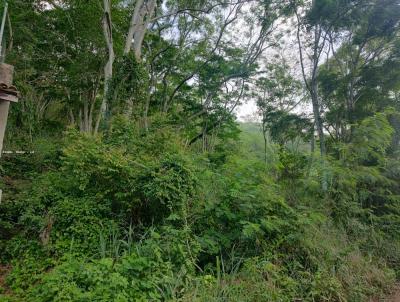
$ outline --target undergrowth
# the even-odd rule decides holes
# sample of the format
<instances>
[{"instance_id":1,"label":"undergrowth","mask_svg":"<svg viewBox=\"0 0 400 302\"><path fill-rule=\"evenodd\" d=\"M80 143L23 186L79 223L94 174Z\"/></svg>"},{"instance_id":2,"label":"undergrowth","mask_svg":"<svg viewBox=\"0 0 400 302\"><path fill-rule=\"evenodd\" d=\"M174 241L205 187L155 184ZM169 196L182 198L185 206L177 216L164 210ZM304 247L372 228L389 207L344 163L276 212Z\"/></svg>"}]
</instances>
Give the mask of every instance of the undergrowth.
<instances>
[{"instance_id":1,"label":"undergrowth","mask_svg":"<svg viewBox=\"0 0 400 302\"><path fill-rule=\"evenodd\" d=\"M0 205L0 249L1 263L12 267L1 287L1 301L294 301L366 301L370 296L384 293L395 281L399 262L398 191L398 170L386 153L391 137L391 131L384 114L379 114L366 120L358 126L354 142L340 147L341 156L323 165L316 155L311 157L307 153L271 145L271 161L266 164L263 159L249 152L249 146L237 144L229 150L220 150L225 157L196 153L186 146L178 133L166 125L142 133L123 118L116 119L110 131L101 136L94 137L68 130L60 141L37 142L48 146L38 155L11 160L1 168L14 180L1 186L10 189L6 201ZM327 192L320 191L322 168L327 171L329 187ZM370 126L380 122L382 131L369 131Z\"/></svg>"}]
</instances>

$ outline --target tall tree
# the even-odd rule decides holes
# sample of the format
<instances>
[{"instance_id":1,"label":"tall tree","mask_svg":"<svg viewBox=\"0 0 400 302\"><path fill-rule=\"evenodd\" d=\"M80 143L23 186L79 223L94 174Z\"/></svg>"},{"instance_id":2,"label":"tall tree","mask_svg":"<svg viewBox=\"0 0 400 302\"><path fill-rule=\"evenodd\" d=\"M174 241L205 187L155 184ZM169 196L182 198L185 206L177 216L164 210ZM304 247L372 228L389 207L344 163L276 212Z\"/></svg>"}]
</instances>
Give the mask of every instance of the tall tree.
<instances>
[{"instance_id":1,"label":"tall tree","mask_svg":"<svg viewBox=\"0 0 400 302\"><path fill-rule=\"evenodd\" d=\"M330 110L336 117L335 130L337 138L346 141L351 141L354 123L366 116L360 114L366 99L373 100L374 98L371 94L371 90L378 85L371 82L371 71L378 72L378 69L385 69L390 72L387 64L396 64L396 36L399 30L400 8L398 1L386 0L384 1L373 1L359 5L350 13L348 18L341 23L341 31L330 35L330 48L331 56L325 64L320 79L325 97L332 101L326 104L332 108L336 105L337 110ZM391 72L392 83L395 83L395 75ZM387 77L383 72L379 80L383 80Z\"/></svg>"},{"instance_id":2,"label":"tall tree","mask_svg":"<svg viewBox=\"0 0 400 302\"><path fill-rule=\"evenodd\" d=\"M348 13L351 13L354 6L358 4L358 1L337 0L332 1L328 0L310 1L296 3L294 0L293 3L297 24L297 41L299 52L299 57L303 79L311 99L315 126L318 134L321 157L323 162L325 162L326 152L326 148L323 119L322 114L322 101L320 98L318 83L319 72L324 59L323 54L329 49L329 38L333 32L337 31L342 21L347 20ZM326 175L323 175L322 187L325 191L327 188L327 184Z\"/></svg>"}]
</instances>

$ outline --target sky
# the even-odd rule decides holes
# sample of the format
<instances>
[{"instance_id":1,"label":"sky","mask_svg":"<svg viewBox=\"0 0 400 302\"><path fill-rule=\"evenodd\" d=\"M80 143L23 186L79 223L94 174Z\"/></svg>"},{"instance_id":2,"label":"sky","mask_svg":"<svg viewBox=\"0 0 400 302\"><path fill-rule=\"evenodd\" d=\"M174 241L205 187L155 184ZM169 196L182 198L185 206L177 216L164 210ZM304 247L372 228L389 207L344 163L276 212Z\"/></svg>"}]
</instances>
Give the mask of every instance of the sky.
<instances>
[{"instance_id":1,"label":"sky","mask_svg":"<svg viewBox=\"0 0 400 302\"><path fill-rule=\"evenodd\" d=\"M256 115L257 109L257 107L254 101L255 100L248 100L246 101L236 109L236 114L239 121L244 121L246 116L251 116Z\"/></svg>"}]
</instances>

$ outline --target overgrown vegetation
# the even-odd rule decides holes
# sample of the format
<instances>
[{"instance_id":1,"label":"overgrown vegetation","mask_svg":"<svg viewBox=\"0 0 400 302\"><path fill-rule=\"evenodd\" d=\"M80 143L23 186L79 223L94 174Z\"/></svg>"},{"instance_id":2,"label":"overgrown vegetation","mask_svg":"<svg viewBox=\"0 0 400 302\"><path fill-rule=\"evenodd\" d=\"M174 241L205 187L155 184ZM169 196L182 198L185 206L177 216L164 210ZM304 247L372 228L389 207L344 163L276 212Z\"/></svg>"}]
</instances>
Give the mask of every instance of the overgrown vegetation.
<instances>
[{"instance_id":1,"label":"overgrown vegetation","mask_svg":"<svg viewBox=\"0 0 400 302\"><path fill-rule=\"evenodd\" d=\"M15 65L15 83L22 92L21 101L11 107L5 145L6 150L34 150L25 154L4 154L0 162L2 198L0 205L0 301L119 301L257 301L362 302L385 294L400 277L400 104L399 33L400 7L396 0L356 1L152 1L57 1L10 1L10 22L13 26L13 33L7 28L9 48L5 60ZM235 120L235 109L246 100L257 104L258 117L241 124ZM299 48L299 65L287 51L282 34L285 30ZM264 50L271 47L278 55L270 56Z\"/></svg>"}]
</instances>

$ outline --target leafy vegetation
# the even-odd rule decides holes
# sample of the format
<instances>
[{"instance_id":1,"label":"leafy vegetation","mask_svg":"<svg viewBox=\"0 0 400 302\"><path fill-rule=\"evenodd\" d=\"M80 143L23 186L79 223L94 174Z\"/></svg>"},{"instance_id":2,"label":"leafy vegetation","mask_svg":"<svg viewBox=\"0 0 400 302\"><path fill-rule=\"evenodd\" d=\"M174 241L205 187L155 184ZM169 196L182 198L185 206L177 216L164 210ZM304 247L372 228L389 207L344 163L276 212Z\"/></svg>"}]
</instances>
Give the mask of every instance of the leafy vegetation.
<instances>
[{"instance_id":1,"label":"leafy vegetation","mask_svg":"<svg viewBox=\"0 0 400 302\"><path fill-rule=\"evenodd\" d=\"M20 101L11 105L4 150L30 150L34 153L3 153L0 164L2 199L0 206L0 301L48 302L53 301L306 301L361 302L386 294L400 277L400 113L399 42L400 6L397 0L239 1L154 1L10 0L5 39L5 60L15 66L14 83L23 92ZM245 102L253 102L257 108L257 116L241 123L236 119L237 109Z\"/></svg>"}]
</instances>

